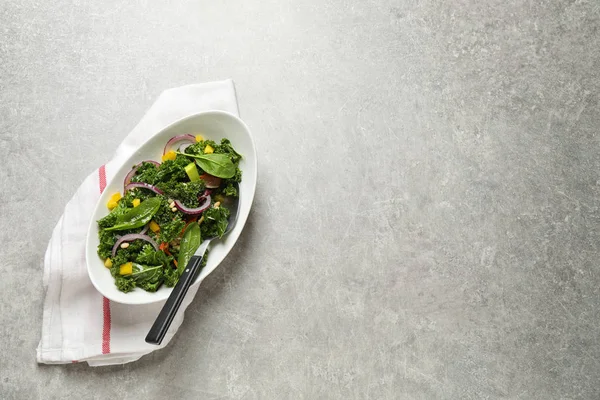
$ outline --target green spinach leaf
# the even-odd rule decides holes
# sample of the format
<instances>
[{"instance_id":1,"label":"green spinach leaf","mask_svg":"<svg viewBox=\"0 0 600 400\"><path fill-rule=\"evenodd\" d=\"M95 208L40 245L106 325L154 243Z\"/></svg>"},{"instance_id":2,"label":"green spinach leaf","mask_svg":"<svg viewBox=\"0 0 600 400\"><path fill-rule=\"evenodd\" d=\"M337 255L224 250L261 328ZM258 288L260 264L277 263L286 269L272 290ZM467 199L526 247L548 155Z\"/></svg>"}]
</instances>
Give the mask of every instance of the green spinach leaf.
<instances>
[{"instance_id":1,"label":"green spinach leaf","mask_svg":"<svg viewBox=\"0 0 600 400\"><path fill-rule=\"evenodd\" d=\"M107 228L113 226L116 222L119 217L126 213L130 209L128 209L125 201L120 200L117 205L109 214L97 221L99 228Z\"/></svg>"},{"instance_id":2,"label":"green spinach leaf","mask_svg":"<svg viewBox=\"0 0 600 400\"><path fill-rule=\"evenodd\" d=\"M224 154L209 154L197 155L181 153L177 153L190 157L195 158L199 167L206 172L211 175L222 178L230 178L234 176L236 172L236 167L229 156Z\"/></svg>"},{"instance_id":3,"label":"green spinach leaf","mask_svg":"<svg viewBox=\"0 0 600 400\"><path fill-rule=\"evenodd\" d=\"M127 212L117 216L114 226L105 229L106 231L125 230L141 227L150 221L159 208L161 203L161 199L157 197L153 197L144 201L137 207L129 209Z\"/></svg>"},{"instance_id":4,"label":"green spinach leaf","mask_svg":"<svg viewBox=\"0 0 600 400\"><path fill-rule=\"evenodd\" d=\"M213 149L214 154L224 154L228 155L233 163L237 165L242 157L238 152L234 150L229 139L222 138L220 144L218 144L212 140L206 140L199 142L187 147L184 152L188 154L196 154L201 155L205 154L205 150L207 146L211 146L214 150Z\"/></svg>"},{"instance_id":5,"label":"green spinach leaf","mask_svg":"<svg viewBox=\"0 0 600 400\"><path fill-rule=\"evenodd\" d=\"M186 267L191 258L200 245L201 243L201 234L199 225L194 222L189 224L185 231L180 245L178 261L178 271L180 275Z\"/></svg>"}]
</instances>

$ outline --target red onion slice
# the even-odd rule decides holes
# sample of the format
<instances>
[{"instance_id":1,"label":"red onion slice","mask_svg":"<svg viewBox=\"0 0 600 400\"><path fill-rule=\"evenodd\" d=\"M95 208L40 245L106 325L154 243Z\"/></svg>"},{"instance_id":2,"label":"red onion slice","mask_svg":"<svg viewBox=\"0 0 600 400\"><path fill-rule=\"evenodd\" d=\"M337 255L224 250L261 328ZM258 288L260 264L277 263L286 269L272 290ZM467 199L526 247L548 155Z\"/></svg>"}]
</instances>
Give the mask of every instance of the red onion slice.
<instances>
[{"instance_id":1,"label":"red onion slice","mask_svg":"<svg viewBox=\"0 0 600 400\"><path fill-rule=\"evenodd\" d=\"M181 135L177 135L170 139L166 144L163 151L163 155L167 153L168 152L170 147L175 143L182 141L190 141L195 144L196 140L195 136L194 136L190 134L183 134Z\"/></svg>"},{"instance_id":2,"label":"red onion slice","mask_svg":"<svg viewBox=\"0 0 600 400\"><path fill-rule=\"evenodd\" d=\"M204 196L200 199L204 199L204 203L202 203L200 207L194 208L187 207L184 205L178 200L174 200L175 206L178 210L186 214L191 215L196 215L200 214L204 211L209 208L211 203L211 198L209 194L208 196L204 197Z\"/></svg>"},{"instance_id":3,"label":"red onion slice","mask_svg":"<svg viewBox=\"0 0 600 400\"><path fill-rule=\"evenodd\" d=\"M146 183L140 182L132 182L134 183L129 183L125 188L125 192L126 192L134 188L144 188L152 191L157 194L162 195L163 195L163 191L152 185Z\"/></svg>"},{"instance_id":4,"label":"red onion slice","mask_svg":"<svg viewBox=\"0 0 600 400\"><path fill-rule=\"evenodd\" d=\"M152 160L145 160L134 166L131 171L127 174L124 180L124 187L125 187L130 183L131 179L135 174L141 165L145 162L154 164L157 167L161 165L157 162Z\"/></svg>"},{"instance_id":5,"label":"red onion slice","mask_svg":"<svg viewBox=\"0 0 600 400\"><path fill-rule=\"evenodd\" d=\"M146 224L142 230L142 231L139 232L139 234L143 235L147 232L149 228L149 224Z\"/></svg>"},{"instance_id":6,"label":"red onion slice","mask_svg":"<svg viewBox=\"0 0 600 400\"><path fill-rule=\"evenodd\" d=\"M154 248L158 252L159 248L155 241L150 237L146 235L140 234L128 234L119 238L115 244L112 249L112 257L115 257L118 249L120 245L124 242L130 242L136 240L143 240L149 242Z\"/></svg>"}]
</instances>

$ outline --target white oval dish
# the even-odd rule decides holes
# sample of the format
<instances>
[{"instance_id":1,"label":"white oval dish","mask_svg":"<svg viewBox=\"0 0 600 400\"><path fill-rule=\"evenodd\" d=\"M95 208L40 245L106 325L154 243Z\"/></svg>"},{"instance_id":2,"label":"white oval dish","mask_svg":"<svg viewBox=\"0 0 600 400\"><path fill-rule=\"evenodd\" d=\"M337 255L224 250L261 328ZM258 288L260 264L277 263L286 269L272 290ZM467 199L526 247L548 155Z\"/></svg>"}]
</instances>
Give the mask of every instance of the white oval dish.
<instances>
[{"instance_id":1,"label":"white oval dish","mask_svg":"<svg viewBox=\"0 0 600 400\"><path fill-rule=\"evenodd\" d=\"M229 138L234 148L243 156L239 166L242 171L242 181L239 188L240 196L238 218L233 230L222 238L214 240L211 244L206 267L201 270L193 285L197 285L218 266L234 246L247 220L255 193L257 178L257 162L255 146L249 129L240 119L231 114L220 111L207 111L190 116L176 122L154 135L136 150L118 171L112 180L108 183L95 208L87 234L86 249L86 260L88 272L92 283L101 294L113 301L125 304L148 304L166 300L173 289L162 286L157 292L151 293L138 288L128 293L119 292L114 283L114 279L96 252L99 243L97 221L109 213L106 204L113 193L123 191L124 178L134 165L144 160L153 160L160 161L164 146L171 137L180 134L202 134L204 138L218 142L224 137Z\"/></svg>"}]
</instances>

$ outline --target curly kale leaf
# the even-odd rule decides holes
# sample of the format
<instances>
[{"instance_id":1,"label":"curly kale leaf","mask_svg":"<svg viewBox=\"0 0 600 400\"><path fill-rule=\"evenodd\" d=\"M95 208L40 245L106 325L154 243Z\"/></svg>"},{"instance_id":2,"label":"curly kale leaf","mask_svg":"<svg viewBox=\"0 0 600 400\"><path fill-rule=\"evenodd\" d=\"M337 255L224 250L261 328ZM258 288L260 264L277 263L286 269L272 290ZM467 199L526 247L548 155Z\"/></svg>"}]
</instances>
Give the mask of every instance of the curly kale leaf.
<instances>
[{"instance_id":1,"label":"curly kale leaf","mask_svg":"<svg viewBox=\"0 0 600 400\"><path fill-rule=\"evenodd\" d=\"M177 213L175 213L172 211L168 201L164 196L161 196L161 203L159 209L152 219L160 225L170 222Z\"/></svg>"},{"instance_id":2,"label":"curly kale leaf","mask_svg":"<svg viewBox=\"0 0 600 400\"><path fill-rule=\"evenodd\" d=\"M212 237L222 237L226 230L228 225L228 219L230 212L226 207L220 207L216 208L212 207L207 210L203 213L204 220L200 226L201 230L201 235L204 239Z\"/></svg>"},{"instance_id":3,"label":"curly kale leaf","mask_svg":"<svg viewBox=\"0 0 600 400\"><path fill-rule=\"evenodd\" d=\"M154 185L156 182L159 169L156 165L148 162L143 162L136 172L136 174L132 177L131 182L142 182Z\"/></svg>"},{"instance_id":4,"label":"curly kale leaf","mask_svg":"<svg viewBox=\"0 0 600 400\"><path fill-rule=\"evenodd\" d=\"M118 289L119 290L126 293L131 291L135 289L136 285L136 281L130 278L125 277L121 276L116 276L115 279L115 284Z\"/></svg>"},{"instance_id":5,"label":"curly kale leaf","mask_svg":"<svg viewBox=\"0 0 600 400\"><path fill-rule=\"evenodd\" d=\"M214 148L217 146L215 142L211 140L204 140L199 142L198 142L187 147L184 151L186 154L197 155L201 155L205 154L204 150L208 144L209 145Z\"/></svg>"},{"instance_id":6,"label":"curly kale leaf","mask_svg":"<svg viewBox=\"0 0 600 400\"><path fill-rule=\"evenodd\" d=\"M113 274L117 288L121 291L125 292L129 292L138 287L150 292L155 292L163 282L163 269L162 265L156 266L148 266L135 263L132 265L133 273L125 276L119 275L118 268L112 268L116 271Z\"/></svg>"},{"instance_id":7,"label":"curly kale leaf","mask_svg":"<svg viewBox=\"0 0 600 400\"><path fill-rule=\"evenodd\" d=\"M156 185L160 182L177 181L185 181L189 180L185 171L185 166L187 166L190 162L188 158L182 155L177 155L176 160L166 160L160 164L154 181Z\"/></svg>"},{"instance_id":8,"label":"curly kale leaf","mask_svg":"<svg viewBox=\"0 0 600 400\"><path fill-rule=\"evenodd\" d=\"M125 203L126 207L133 207L133 203L132 203L134 199L138 199L142 201L142 202L152 197L156 197L155 193L147 189L143 188L133 188L125 193L124 197L120 201Z\"/></svg>"},{"instance_id":9,"label":"curly kale leaf","mask_svg":"<svg viewBox=\"0 0 600 400\"><path fill-rule=\"evenodd\" d=\"M151 292L155 292L159 288L163 281L163 267L159 265L160 266L148 266L137 264L133 264L133 272L130 276L130 279L134 280L137 286L147 291Z\"/></svg>"},{"instance_id":10,"label":"curly kale leaf","mask_svg":"<svg viewBox=\"0 0 600 400\"><path fill-rule=\"evenodd\" d=\"M158 237L160 242L170 242L181 235L182 231L185 226L185 223L179 214L176 214L169 222L160 224L160 231Z\"/></svg>"},{"instance_id":11,"label":"curly kale leaf","mask_svg":"<svg viewBox=\"0 0 600 400\"><path fill-rule=\"evenodd\" d=\"M242 157L239 153L234 150L229 139L223 138L219 145L215 146L214 152L218 154L226 154L230 157L232 162L237 165Z\"/></svg>"},{"instance_id":12,"label":"curly kale leaf","mask_svg":"<svg viewBox=\"0 0 600 400\"><path fill-rule=\"evenodd\" d=\"M136 261L140 264L148 265L153 266L160 266L169 267L174 258L159 250L157 251L150 245L145 245L137 256Z\"/></svg>"},{"instance_id":13,"label":"curly kale leaf","mask_svg":"<svg viewBox=\"0 0 600 400\"><path fill-rule=\"evenodd\" d=\"M222 139L221 144L219 147L219 151L224 153L230 155L232 161L236 167L236 171L233 177L228 179L224 179L221 186L221 193L226 196L238 197L239 195L238 191L234 183L240 183L242 180L242 172L238 166L241 159L241 155L234 150L231 145L230 141L227 139Z\"/></svg>"},{"instance_id":14,"label":"curly kale leaf","mask_svg":"<svg viewBox=\"0 0 600 400\"><path fill-rule=\"evenodd\" d=\"M108 232L102 228L99 233L99 238L100 242L97 251L99 256L104 259L111 256L112 249L117 240L116 234L113 232Z\"/></svg>"},{"instance_id":15,"label":"curly kale leaf","mask_svg":"<svg viewBox=\"0 0 600 400\"><path fill-rule=\"evenodd\" d=\"M106 228L110 227L114 225L118 216L116 212L115 214L114 211L118 209L120 207L117 207L110 213L104 217L97 221L99 228L103 229Z\"/></svg>"},{"instance_id":16,"label":"curly kale leaf","mask_svg":"<svg viewBox=\"0 0 600 400\"><path fill-rule=\"evenodd\" d=\"M170 242L181 234L185 224L182 218L182 213L178 212L173 212L165 196L161 196L161 204L156 214L154 215L153 220L159 225L160 229L157 235L156 240L160 242Z\"/></svg>"},{"instance_id":17,"label":"curly kale leaf","mask_svg":"<svg viewBox=\"0 0 600 400\"><path fill-rule=\"evenodd\" d=\"M113 266L118 267L121 265L131 261L135 261L138 254L147 243L147 242L140 240L136 240L132 242L131 241L129 246L125 249L119 247L115 256L112 260Z\"/></svg>"},{"instance_id":18,"label":"curly kale leaf","mask_svg":"<svg viewBox=\"0 0 600 400\"><path fill-rule=\"evenodd\" d=\"M236 165L236 173L232 178L228 179L224 179L221 185L220 193L226 196L238 197L239 195L236 183L240 183L242 179L242 171Z\"/></svg>"},{"instance_id":19,"label":"curly kale leaf","mask_svg":"<svg viewBox=\"0 0 600 400\"><path fill-rule=\"evenodd\" d=\"M180 276L178 270L173 268L165 268L163 272L164 282L165 286L170 287L174 287L178 281Z\"/></svg>"},{"instance_id":20,"label":"curly kale leaf","mask_svg":"<svg viewBox=\"0 0 600 400\"><path fill-rule=\"evenodd\" d=\"M233 197L238 197L239 195L237 188L232 184L230 182L226 187L225 186L221 192L223 195Z\"/></svg>"},{"instance_id":21,"label":"curly kale leaf","mask_svg":"<svg viewBox=\"0 0 600 400\"><path fill-rule=\"evenodd\" d=\"M117 204L117 205L109 214L97 221L99 228L103 229L105 228L112 227L116 222L119 216L123 215L129 210L125 202L122 198Z\"/></svg>"},{"instance_id":22,"label":"curly kale leaf","mask_svg":"<svg viewBox=\"0 0 600 400\"><path fill-rule=\"evenodd\" d=\"M178 182L172 180L168 182L162 182L156 185L163 191L167 197L181 201L186 207L197 207L200 205L198 199L199 195L201 195L205 188L205 185L203 181L191 182Z\"/></svg>"},{"instance_id":23,"label":"curly kale leaf","mask_svg":"<svg viewBox=\"0 0 600 400\"><path fill-rule=\"evenodd\" d=\"M103 229L99 230L99 236L100 242L98 246L98 255L104 259L111 256L113 246L117 241L119 236L131 233L139 233L139 227L133 230L114 232ZM130 247L127 249L117 248L117 255L121 256L117 258L117 262L124 260L121 264L131 260L130 258L132 253L141 248L146 242L140 240L130 243ZM113 258L113 264L115 263L115 259Z\"/></svg>"}]
</instances>

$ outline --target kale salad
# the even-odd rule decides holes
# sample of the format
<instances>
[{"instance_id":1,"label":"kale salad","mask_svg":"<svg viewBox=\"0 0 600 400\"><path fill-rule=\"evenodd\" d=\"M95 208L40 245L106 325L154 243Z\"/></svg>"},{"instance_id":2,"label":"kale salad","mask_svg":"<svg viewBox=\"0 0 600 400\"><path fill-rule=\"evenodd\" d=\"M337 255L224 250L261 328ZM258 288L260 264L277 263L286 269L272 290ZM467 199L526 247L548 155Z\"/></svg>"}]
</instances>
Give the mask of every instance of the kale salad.
<instances>
[{"instance_id":1,"label":"kale salad","mask_svg":"<svg viewBox=\"0 0 600 400\"><path fill-rule=\"evenodd\" d=\"M220 204L228 197L239 197L238 187L242 174L238 166L242 156L235 151L228 139L223 139L218 143L205 139L200 135L187 134L174 136L167 143L164 149L161 163L151 160L144 161L134 166L124 180L123 194L117 193L113 194L107 204L110 213L98 221L99 239L98 253L114 278L116 287L123 292L130 292L137 287L154 293L162 284L172 288L204 238L221 237L227 229L230 212Z\"/></svg>"}]
</instances>

